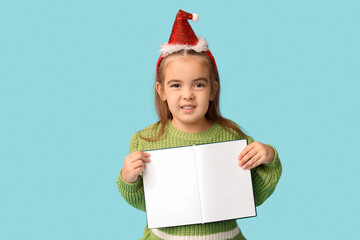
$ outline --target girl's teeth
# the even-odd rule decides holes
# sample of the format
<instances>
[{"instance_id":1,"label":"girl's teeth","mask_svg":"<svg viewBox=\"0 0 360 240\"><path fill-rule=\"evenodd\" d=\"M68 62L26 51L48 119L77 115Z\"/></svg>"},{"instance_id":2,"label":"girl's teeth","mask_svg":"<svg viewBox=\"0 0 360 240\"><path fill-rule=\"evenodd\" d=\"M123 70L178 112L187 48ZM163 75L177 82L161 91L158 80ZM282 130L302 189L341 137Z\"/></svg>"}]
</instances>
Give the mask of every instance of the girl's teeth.
<instances>
[{"instance_id":1,"label":"girl's teeth","mask_svg":"<svg viewBox=\"0 0 360 240\"><path fill-rule=\"evenodd\" d=\"M192 109L194 107L187 106L182 107L185 109Z\"/></svg>"}]
</instances>

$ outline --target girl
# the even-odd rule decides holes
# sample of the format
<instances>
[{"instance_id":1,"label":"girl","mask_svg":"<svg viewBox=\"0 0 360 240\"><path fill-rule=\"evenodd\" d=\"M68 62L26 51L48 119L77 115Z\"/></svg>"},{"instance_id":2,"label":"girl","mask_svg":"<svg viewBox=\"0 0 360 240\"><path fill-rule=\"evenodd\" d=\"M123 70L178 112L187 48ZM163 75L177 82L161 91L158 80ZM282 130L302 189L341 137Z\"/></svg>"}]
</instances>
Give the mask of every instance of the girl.
<instances>
[{"instance_id":1,"label":"girl","mask_svg":"<svg viewBox=\"0 0 360 240\"><path fill-rule=\"evenodd\" d=\"M220 82L215 60L210 52L204 39L198 39L192 29L187 20L192 19L197 22L198 14L190 14L180 10L177 15L170 38L168 43L162 45L162 53L158 61L156 70L155 103L158 115L160 120L132 136L130 143L130 154L126 156L123 167L117 181L118 189L126 201L131 205L146 212L142 177L142 173L146 167L146 163L150 162L150 155L145 151L157 149L234 140L247 138L249 144L238 156L238 166L247 169L251 169L255 202L257 206L261 204L273 193L281 174L282 168L277 152L272 146L257 142L242 132L237 124L221 116L219 109ZM245 239L238 226L236 220L229 220L210 223L154 229L149 229L145 227L143 239L157 240L162 239L197 239L201 240L214 239Z\"/></svg>"}]
</instances>

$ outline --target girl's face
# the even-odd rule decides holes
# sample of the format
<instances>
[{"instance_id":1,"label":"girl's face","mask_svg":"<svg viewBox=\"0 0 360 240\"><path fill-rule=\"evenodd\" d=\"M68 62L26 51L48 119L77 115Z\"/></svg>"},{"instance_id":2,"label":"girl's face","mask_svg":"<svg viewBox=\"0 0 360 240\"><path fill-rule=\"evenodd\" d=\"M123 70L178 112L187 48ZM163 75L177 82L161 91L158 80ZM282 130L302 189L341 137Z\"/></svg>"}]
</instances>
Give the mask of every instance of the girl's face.
<instances>
[{"instance_id":1,"label":"girl's face","mask_svg":"<svg viewBox=\"0 0 360 240\"><path fill-rule=\"evenodd\" d=\"M195 55L175 55L173 56L169 56L164 64L164 79L163 84L156 82L156 89L162 100L167 102L169 109L173 116L172 124L179 129L188 132L200 132L206 130L210 125L205 116L209 106L209 102L213 99L211 88L208 62L204 57Z\"/></svg>"}]
</instances>

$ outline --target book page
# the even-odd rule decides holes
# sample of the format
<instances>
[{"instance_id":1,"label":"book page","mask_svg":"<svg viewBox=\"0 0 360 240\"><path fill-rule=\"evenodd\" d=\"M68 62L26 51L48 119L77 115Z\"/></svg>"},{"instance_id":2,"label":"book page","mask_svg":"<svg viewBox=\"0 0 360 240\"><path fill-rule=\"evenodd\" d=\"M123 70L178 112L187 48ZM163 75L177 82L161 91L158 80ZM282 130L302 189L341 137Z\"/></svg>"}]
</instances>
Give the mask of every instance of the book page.
<instances>
[{"instance_id":1,"label":"book page","mask_svg":"<svg viewBox=\"0 0 360 240\"><path fill-rule=\"evenodd\" d=\"M194 155L193 146L174 148L147 151L150 155L151 162L147 164L143 174L146 208L148 223L148 228L155 228L184 225L190 224L201 223L202 220L197 177Z\"/></svg>"},{"instance_id":2,"label":"book page","mask_svg":"<svg viewBox=\"0 0 360 240\"><path fill-rule=\"evenodd\" d=\"M201 202L203 211L203 216L204 222L210 222L231 219L236 219L245 217L256 216L256 212L253 193L251 175L250 170L244 170L239 166L237 157L240 153L247 145L247 140L242 140L200 145L196 146L196 155Z\"/></svg>"}]
</instances>

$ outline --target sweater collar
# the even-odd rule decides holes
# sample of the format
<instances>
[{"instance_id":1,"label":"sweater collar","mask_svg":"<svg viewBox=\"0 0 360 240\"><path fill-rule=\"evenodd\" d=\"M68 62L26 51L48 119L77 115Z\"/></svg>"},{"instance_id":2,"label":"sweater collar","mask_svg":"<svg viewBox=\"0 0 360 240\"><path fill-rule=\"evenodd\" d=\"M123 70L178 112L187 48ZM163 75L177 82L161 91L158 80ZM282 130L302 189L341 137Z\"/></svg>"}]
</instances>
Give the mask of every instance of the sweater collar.
<instances>
[{"instance_id":1,"label":"sweater collar","mask_svg":"<svg viewBox=\"0 0 360 240\"><path fill-rule=\"evenodd\" d=\"M191 133L180 130L173 126L170 119L168 122L168 133L172 137L189 141L200 141L213 138L217 135L222 128L221 125L216 122L209 128L207 130L197 133Z\"/></svg>"}]
</instances>

